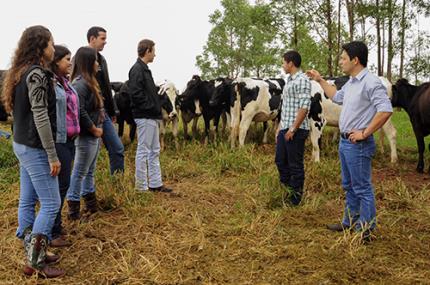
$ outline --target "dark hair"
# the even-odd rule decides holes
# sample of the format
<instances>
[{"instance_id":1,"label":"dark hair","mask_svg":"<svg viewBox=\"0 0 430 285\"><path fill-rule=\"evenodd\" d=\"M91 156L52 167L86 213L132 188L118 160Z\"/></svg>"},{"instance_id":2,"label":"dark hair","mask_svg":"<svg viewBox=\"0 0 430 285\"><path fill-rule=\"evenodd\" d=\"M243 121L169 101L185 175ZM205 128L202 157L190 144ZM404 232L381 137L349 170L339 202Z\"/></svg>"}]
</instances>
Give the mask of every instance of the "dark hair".
<instances>
[{"instance_id":1,"label":"dark hair","mask_svg":"<svg viewBox=\"0 0 430 285\"><path fill-rule=\"evenodd\" d=\"M43 60L44 51L47 47L52 37L51 32L44 26L36 25L38 26L32 26L24 30L18 43L18 46L12 58L11 69L5 74L2 96L2 101L7 112L11 112L13 108L15 86L20 82L22 76L31 65L37 64L41 64L42 58Z\"/></svg>"},{"instance_id":2,"label":"dark hair","mask_svg":"<svg viewBox=\"0 0 430 285\"><path fill-rule=\"evenodd\" d=\"M97 81L96 76L97 70L95 70L94 65L97 59L97 54L96 50L90 47L80 47L76 53L73 63L73 71L71 76L71 80L73 80L80 75L85 80L89 87L91 91L95 96L96 100L96 106L99 108L103 107L103 99L101 94L99 85Z\"/></svg>"},{"instance_id":3,"label":"dark hair","mask_svg":"<svg viewBox=\"0 0 430 285\"><path fill-rule=\"evenodd\" d=\"M294 50L289 50L291 51L287 51L283 56L283 58L287 63L289 62L293 62L293 63L298 69L301 65L301 56L298 52Z\"/></svg>"},{"instance_id":4,"label":"dark hair","mask_svg":"<svg viewBox=\"0 0 430 285\"><path fill-rule=\"evenodd\" d=\"M108 32L103 28L98 26L94 26L90 28L87 33L87 38L88 44L90 41L90 39L93 35L96 39L99 35L99 32L104 32L104 33Z\"/></svg>"},{"instance_id":5,"label":"dark hair","mask_svg":"<svg viewBox=\"0 0 430 285\"><path fill-rule=\"evenodd\" d=\"M54 59L51 63L50 68L52 72L58 75L58 67L57 63L62 60L65 56L71 54L70 50L66 47L62 45L54 45L55 50Z\"/></svg>"},{"instance_id":6,"label":"dark hair","mask_svg":"<svg viewBox=\"0 0 430 285\"><path fill-rule=\"evenodd\" d=\"M153 47L154 47L155 43L151 40L147 39L142 39L138 44L137 52L139 57L143 57L146 53L146 51L147 51L151 52Z\"/></svg>"},{"instance_id":7,"label":"dark hair","mask_svg":"<svg viewBox=\"0 0 430 285\"><path fill-rule=\"evenodd\" d=\"M365 43L360 41L353 41L351 42L343 45L342 48L348 55L351 60L356 57L357 57L361 65L365 67L367 66L368 58L368 49Z\"/></svg>"}]
</instances>

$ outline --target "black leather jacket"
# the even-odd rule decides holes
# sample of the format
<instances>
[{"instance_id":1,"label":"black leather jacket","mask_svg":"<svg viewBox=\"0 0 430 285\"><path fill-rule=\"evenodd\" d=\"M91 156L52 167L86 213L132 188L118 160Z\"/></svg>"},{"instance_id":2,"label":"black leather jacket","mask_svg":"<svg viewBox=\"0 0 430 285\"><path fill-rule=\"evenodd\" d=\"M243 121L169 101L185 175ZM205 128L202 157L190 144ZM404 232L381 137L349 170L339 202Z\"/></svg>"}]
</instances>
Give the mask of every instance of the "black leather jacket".
<instances>
[{"instance_id":1,"label":"black leather jacket","mask_svg":"<svg viewBox=\"0 0 430 285\"><path fill-rule=\"evenodd\" d=\"M97 53L97 58L99 65L99 69L96 75L97 80L99 84L104 101L104 107L107 113L110 117L119 115L119 112L114 100L113 99L109 76L107 63L104 57L99 53Z\"/></svg>"},{"instance_id":2,"label":"black leather jacket","mask_svg":"<svg viewBox=\"0 0 430 285\"><path fill-rule=\"evenodd\" d=\"M128 85L131 102L132 113L134 118L160 119L162 118L161 107L159 96L157 93L157 89L153 79L152 74L148 67L141 59L137 59L136 63L132 67L129 72L129 78Z\"/></svg>"}]
</instances>

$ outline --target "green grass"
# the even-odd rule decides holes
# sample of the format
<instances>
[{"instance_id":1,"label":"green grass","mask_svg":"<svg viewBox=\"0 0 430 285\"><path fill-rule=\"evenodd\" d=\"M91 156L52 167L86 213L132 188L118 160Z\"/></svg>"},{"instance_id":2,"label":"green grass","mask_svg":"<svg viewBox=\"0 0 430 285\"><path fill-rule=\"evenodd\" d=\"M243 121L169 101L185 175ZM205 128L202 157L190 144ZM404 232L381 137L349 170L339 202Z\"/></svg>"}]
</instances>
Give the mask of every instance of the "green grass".
<instances>
[{"instance_id":1,"label":"green grass","mask_svg":"<svg viewBox=\"0 0 430 285\"><path fill-rule=\"evenodd\" d=\"M110 176L106 151L103 147L97 163L96 180L97 194L101 211L77 224L65 222L74 246L56 251L63 256L59 266L67 270L67 275L59 281L27 279L20 273L24 262L21 244L14 236L17 223L17 209L19 186L19 173L9 140L0 143L5 167L1 168L0 215L0 284L110 284L413 284L427 283L430 278L428 253L430 241L430 181L428 174L415 174L416 152L414 141L407 141L411 133L409 120L404 127L398 127L399 164L391 165L387 154L376 153L373 170L378 222L377 239L368 246L359 245L357 233L329 233L325 228L326 223L340 221L343 209L343 192L340 186L340 167L337 154L337 143L331 141L331 135L324 135L321 164L311 162L311 146L308 140L305 157L306 180L304 201L300 207L292 208L281 201L287 190L280 185L274 159L275 145L261 145L261 127L252 126L247 144L244 148L231 149L225 140L219 140L214 144L204 145L197 141L185 141L180 137L178 150L174 148L171 135L167 136L168 148L160 155L164 182L175 189L177 196L150 193L138 195L134 190L134 159L136 144L126 145L126 169L124 175ZM392 117L395 126L407 118L403 113L397 113Z\"/></svg>"}]
</instances>

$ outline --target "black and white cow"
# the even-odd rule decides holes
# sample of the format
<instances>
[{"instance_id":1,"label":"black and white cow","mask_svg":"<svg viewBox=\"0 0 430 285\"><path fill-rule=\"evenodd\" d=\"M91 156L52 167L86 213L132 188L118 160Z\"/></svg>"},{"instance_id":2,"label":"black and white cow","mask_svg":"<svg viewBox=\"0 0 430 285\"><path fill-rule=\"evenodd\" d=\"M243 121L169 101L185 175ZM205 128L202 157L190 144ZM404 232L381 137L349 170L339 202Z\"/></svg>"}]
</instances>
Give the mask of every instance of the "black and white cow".
<instances>
[{"instance_id":1,"label":"black and white cow","mask_svg":"<svg viewBox=\"0 0 430 285\"><path fill-rule=\"evenodd\" d=\"M119 111L119 116L117 117L118 129L118 134L120 138L123 136L124 130L124 123L126 122L129 126L129 135L130 141L134 141L136 133L136 124L132 115L131 106L131 99L128 90L128 84L127 86L128 81L123 82L125 83L119 82L111 82L112 90L115 92L114 99Z\"/></svg>"},{"instance_id":2,"label":"black and white cow","mask_svg":"<svg viewBox=\"0 0 430 285\"><path fill-rule=\"evenodd\" d=\"M320 148L319 144L323 129L326 125L336 127L338 128L339 124L339 119L342 108L340 105L333 103L330 99L325 96L322 87L316 82L311 80L312 86L312 92L313 96L311 100L311 109L308 116L310 120L310 136L313 149L312 150L312 157L315 162L320 162ZM398 159L396 137L397 132L390 118L389 118L382 128L382 132L380 132L381 144L381 150L383 153L383 142L384 134L387 138L391 149L390 156L392 163L396 163ZM349 77L346 76L337 78L334 80L329 80L328 82L335 86L338 90L348 81ZM380 77L381 80L387 89L389 98L392 98L391 83L386 78Z\"/></svg>"},{"instance_id":3,"label":"black and white cow","mask_svg":"<svg viewBox=\"0 0 430 285\"><path fill-rule=\"evenodd\" d=\"M210 106L210 100L215 88L215 84L214 80L206 81L208 80L202 80L199 75L194 75L191 80L187 83L187 87L184 91L178 98L184 129L185 138L188 138L188 130L187 126L190 121L193 120L193 136L196 136L197 130L197 120L199 116L203 116L205 126L204 135L204 139L208 141L211 127L210 123L213 119L213 126L217 134L218 130L218 124L223 110L222 106Z\"/></svg>"},{"instance_id":4,"label":"black and white cow","mask_svg":"<svg viewBox=\"0 0 430 285\"><path fill-rule=\"evenodd\" d=\"M163 118L160 123L160 145L161 149L164 149L164 138L166 131L166 125L172 121L173 132L176 148L177 146L177 136L178 124L176 107L174 103L176 99L177 91L173 83L165 81L159 86L157 86L157 92L158 92L161 105ZM130 127L129 139L133 141L136 134L136 124L133 117L131 109L131 101L128 89L127 81L125 82L112 82L111 85L115 93L114 98L120 113L117 119L118 125L118 135L122 138L124 129L124 122L128 123Z\"/></svg>"},{"instance_id":5,"label":"black and white cow","mask_svg":"<svg viewBox=\"0 0 430 285\"><path fill-rule=\"evenodd\" d=\"M412 85L405 79L399 79L393 87L392 105L395 107L401 107L408 113L416 139L418 148L419 158L418 157L417 171L421 173L424 171L424 154L425 146L424 137L430 134L430 81L419 86Z\"/></svg>"},{"instance_id":6,"label":"black and white cow","mask_svg":"<svg viewBox=\"0 0 430 285\"><path fill-rule=\"evenodd\" d=\"M172 132L174 139L176 150L179 147L177 135L178 135L179 120L178 115L178 110L177 101L178 91L173 83L169 81L165 81L157 84L158 89L159 87L158 93L161 97L162 109L162 119L160 123L160 146L163 151L165 147L165 142L164 140L167 128L169 124L172 124Z\"/></svg>"},{"instance_id":7,"label":"black and white cow","mask_svg":"<svg viewBox=\"0 0 430 285\"><path fill-rule=\"evenodd\" d=\"M274 121L277 117L280 104L282 91L286 82L282 79L271 79L267 80L247 78L237 78L233 83L234 85L235 93L230 101L231 125L230 143L232 147L234 147L238 136L239 140L239 145L244 146L246 135L252 121L257 122L263 122ZM266 126L263 142L267 142L268 127Z\"/></svg>"}]
</instances>

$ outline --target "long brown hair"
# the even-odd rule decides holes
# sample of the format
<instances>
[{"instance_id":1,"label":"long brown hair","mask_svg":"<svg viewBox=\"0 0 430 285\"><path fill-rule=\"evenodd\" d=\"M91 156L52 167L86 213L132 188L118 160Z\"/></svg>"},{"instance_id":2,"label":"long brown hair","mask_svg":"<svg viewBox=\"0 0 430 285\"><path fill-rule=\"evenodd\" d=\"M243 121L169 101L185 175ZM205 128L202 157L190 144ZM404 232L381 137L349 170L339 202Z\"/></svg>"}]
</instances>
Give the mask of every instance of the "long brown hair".
<instances>
[{"instance_id":1,"label":"long brown hair","mask_svg":"<svg viewBox=\"0 0 430 285\"><path fill-rule=\"evenodd\" d=\"M20 82L21 78L30 66L36 64L41 64L46 47L47 47L52 36L50 31L44 26L37 25L25 29L19 41L13 57L12 58L11 68L7 71L5 76L2 94L2 101L7 112L12 112L14 101L14 93L16 85Z\"/></svg>"},{"instance_id":2,"label":"long brown hair","mask_svg":"<svg viewBox=\"0 0 430 285\"><path fill-rule=\"evenodd\" d=\"M72 75L71 76L71 80L73 80L80 75L82 76L87 83L91 91L95 95L96 103L96 107L101 108L103 107L103 98L101 94L100 88L98 83L96 77L97 70L95 70L94 65L97 59L97 54L96 50L90 47L82 47L78 49L74 58Z\"/></svg>"},{"instance_id":3,"label":"long brown hair","mask_svg":"<svg viewBox=\"0 0 430 285\"><path fill-rule=\"evenodd\" d=\"M58 76L59 75L58 71L58 67L57 63L63 59L66 56L71 54L70 50L66 47L62 45L54 45L55 52L54 55L54 60L51 62L50 67L51 71Z\"/></svg>"}]
</instances>

